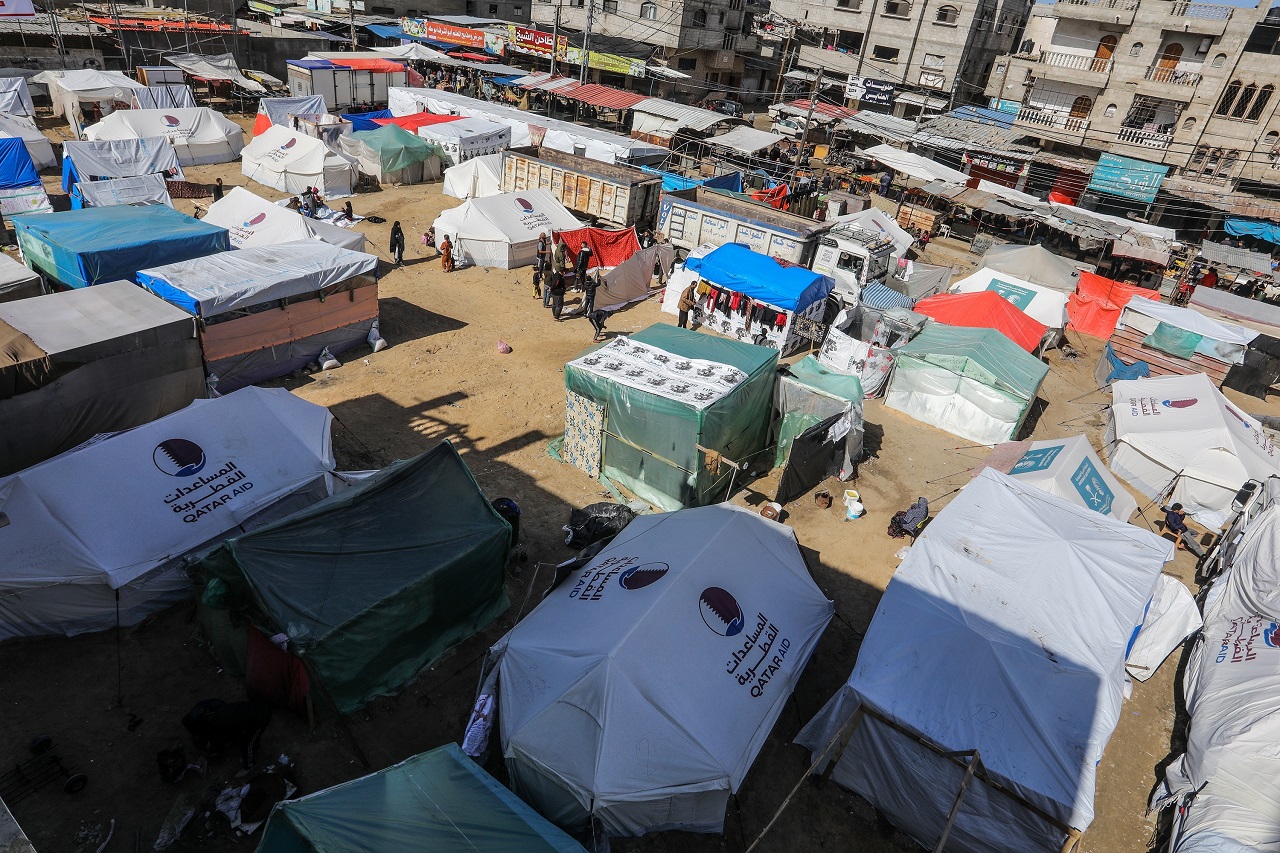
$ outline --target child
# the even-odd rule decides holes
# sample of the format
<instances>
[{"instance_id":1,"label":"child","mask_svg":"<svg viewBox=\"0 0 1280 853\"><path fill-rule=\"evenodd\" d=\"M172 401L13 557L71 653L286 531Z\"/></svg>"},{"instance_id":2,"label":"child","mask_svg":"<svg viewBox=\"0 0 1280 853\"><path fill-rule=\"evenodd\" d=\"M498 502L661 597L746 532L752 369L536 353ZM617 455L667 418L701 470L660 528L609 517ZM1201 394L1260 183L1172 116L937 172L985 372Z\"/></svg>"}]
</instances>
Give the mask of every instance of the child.
<instances>
[{"instance_id":1,"label":"child","mask_svg":"<svg viewBox=\"0 0 1280 853\"><path fill-rule=\"evenodd\" d=\"M1177 535L1176 544L1176 550L1185 550L1182 537L1188 530L1185 520L1186 514L1181 503L1174 503L1165 513L1165 528Z\"/></svg>"}]
</instances>

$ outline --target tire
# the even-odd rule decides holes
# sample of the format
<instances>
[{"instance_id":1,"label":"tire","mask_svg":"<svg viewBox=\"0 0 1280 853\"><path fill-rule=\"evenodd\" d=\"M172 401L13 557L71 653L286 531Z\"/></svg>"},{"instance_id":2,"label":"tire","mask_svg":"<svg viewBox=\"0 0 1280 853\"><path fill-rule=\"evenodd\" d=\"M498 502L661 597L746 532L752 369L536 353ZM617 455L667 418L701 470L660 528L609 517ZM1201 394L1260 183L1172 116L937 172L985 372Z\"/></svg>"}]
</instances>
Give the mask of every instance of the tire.
<instances>
[{"instance_id":1,"label":"tire","mask_svg":"<svg viewBox=\"0 0 1280 853\"><path fill-rule=\"evenodd\" d=\"M84 774L74 774L67 779L63 786L64 792L71 795L77 794L86 787L89 778Z\"/></svg>"}]
</instances>

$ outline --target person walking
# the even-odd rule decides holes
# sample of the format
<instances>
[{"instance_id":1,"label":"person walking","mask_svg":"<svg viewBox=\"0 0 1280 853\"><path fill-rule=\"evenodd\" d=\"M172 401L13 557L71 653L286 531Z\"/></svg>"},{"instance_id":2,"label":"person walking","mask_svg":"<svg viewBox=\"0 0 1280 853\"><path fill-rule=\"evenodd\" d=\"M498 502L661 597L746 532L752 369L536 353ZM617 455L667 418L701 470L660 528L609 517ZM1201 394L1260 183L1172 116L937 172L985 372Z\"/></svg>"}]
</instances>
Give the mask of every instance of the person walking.
<instances>
[{"instance_id":1,"label":"person walking","mask_svg":"<svg viewBox=\"0 0 1280 853\"><path fill-rule=\"evenodd\" d=\"M550 270L550 242L545 232L540 232L537 241L534 268L534 297L544 296L544 308L547 303L543 290L540 286L546 279Z\"/></svg>"},{"instance_id":2,"label":"person walking","mask_svg":"<svg viewBox=\"0 0 1280 853\"><path fill-rule=\"evenodd\" d=\"M395 264L400 267L403 263L403 258L405 247L405 239L403 230L399 221L395 221L392 226L390 238L390 244L389 248Z\"/></svg>"},{"instance_id":3,"label":"person walking","mask_svg":"<svg viewBox=\"0 0 1280 853\"><path fill-rule=\"evenodd\" d=\"M552 256L552 273L551 280L554 284L557 279L561 279L559 284L562 300L565 286L563 279L568 271L567 254L567 247L562 240L556 243ZM552 291L548 290L544 295L544 307L550 307L552 299Z\"/></svg>"},{"instance_id":4,"label":"person walking","mask_svg":"<svg viewBox=\"0 0 1280 853\"><path fill-rule=\"evenodd\" d=\"M678 327L686 329L688 328L689 313L696 303L696 288L697 282L695 281L687 286L680 296L678 304Z\"/></svg>"},{"instance_id":5,"label":"person walking","mask_svg":"<svg viewBox=\"0 0 1280 853\"><path fill-rule=\"evenodd\" d=\"M224 191L222 178L216 178L215 183L212 189L212 194L213 202L216 203L222 199Z\"/></svg>"},{"instance_id":6,"label":"person walking","mask_svg":"<svg viewBox=\"0 0 1280 853\"><path fill-rule=\"evenodd\" d=\"M558 272L553 272L548 289L550 295L552 316L556 321L560 321L563 308L564 298L566 289L565 274Z\"/></svg>"},{"instance_id":7,"label":"person walking","mask_svg":"<svg viewBox=\"0 0 1280 853\"><path fill-rule=\"evenodd\" d=\"M442 271L446 273L452 272L454 267L452 251L453 247L448 235L445 235L438 247L440 254Z\"/></svg>"},{"instance_id":8,"label":"person walking","mask_svg":"<svg viewBox=\"0 0 1280 853\"><path fill-rule=\"evenodd\" d=\"M583 279L583 286L584 296L582 304L582 314L589 317L594 310L596 292L601 283L599 270L597 270L594 276L588 277Z\"/></svg>"},{"instance_id":9,"label":"person walking","mask_svg":"<svg viewBox=\"0 0 1280 853\"><path fill-rule=\"evenodd\" d=\"M576 259L575 270L575 284L576 288L585 291L587 286L587 274L592 255L592 251L588 244L584 241L581 246Z\"/></svg>"}]
</instances>

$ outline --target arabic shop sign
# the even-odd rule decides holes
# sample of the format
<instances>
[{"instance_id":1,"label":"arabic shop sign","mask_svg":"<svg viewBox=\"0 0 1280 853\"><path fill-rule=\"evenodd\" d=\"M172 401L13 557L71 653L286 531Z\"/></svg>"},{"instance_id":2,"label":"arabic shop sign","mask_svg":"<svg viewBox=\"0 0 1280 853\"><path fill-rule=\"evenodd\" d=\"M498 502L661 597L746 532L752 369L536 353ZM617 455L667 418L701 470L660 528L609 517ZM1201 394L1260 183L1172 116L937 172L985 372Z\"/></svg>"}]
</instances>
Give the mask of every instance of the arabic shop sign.
<instances>
[{"instance_id":1,"label":"arabic shop sign","mask_svg":"<svg viewBox=\"0 0 1280 853\"><path fill-rule=\"evenodd\" d=\"M405 34L438 42L461 45L481 49L485 48L485 35L484 31L450 25L418 18L406 18L401 18L401 29Z\"/></svg>"}]
</instances>

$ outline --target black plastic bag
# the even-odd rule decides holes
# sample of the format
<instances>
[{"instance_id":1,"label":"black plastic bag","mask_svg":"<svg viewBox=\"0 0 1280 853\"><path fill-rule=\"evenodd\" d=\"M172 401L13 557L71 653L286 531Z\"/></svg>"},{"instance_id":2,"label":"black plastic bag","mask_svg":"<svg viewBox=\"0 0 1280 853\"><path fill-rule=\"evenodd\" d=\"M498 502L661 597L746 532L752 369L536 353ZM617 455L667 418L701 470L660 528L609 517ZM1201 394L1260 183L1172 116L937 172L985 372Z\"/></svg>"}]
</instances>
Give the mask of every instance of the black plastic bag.
<instances>
[{"instance_id":1,"label":"black plastic bag","mask_svg":"<svg viewBox=\"0 0 1280 853\"><path fill-rule=\"evenodd\" d=\"M601 502L571 512L569 523L562 528L566 531L565 543L568 547L581 549L603 539L617 535L634 519L636 513L627 506L613 503Z\"/></svg>"}]
</instances>

